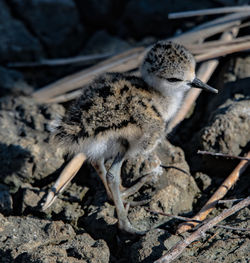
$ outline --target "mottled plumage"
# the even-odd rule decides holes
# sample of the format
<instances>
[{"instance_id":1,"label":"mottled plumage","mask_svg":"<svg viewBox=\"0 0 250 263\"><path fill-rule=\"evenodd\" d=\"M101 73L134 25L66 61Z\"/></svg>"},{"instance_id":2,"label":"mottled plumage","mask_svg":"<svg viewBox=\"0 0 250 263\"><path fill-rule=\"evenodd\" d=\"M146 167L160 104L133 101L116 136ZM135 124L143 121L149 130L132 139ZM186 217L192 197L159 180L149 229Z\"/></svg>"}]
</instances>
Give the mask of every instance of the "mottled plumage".
<instances>
[{"instance_id":1,"label":"mottled plumage","mask_svg":"<svg viewBox=\"0 0 250 263\"><path fill-rule=\"evenodd\" d=\"M119 73L108 73L96 80L83 90L82 95L74 103L61 121L54 134L55 138L62 142L66 147L72 151L77 152L81 151L85 153L92 159L96 160L103 156L110 157L112 151L109 151L115 147L115 140L124 139L129 142L129 148L128 155L133 155L136 153L151 151L157 140L163 137L166 120L164 120L162 112L164 111L168 102L162 98L161 94L150 87L139 77L129 76ZM99 143L101 147L97 150L90 146ZM150 135L152 142L147 139Z\"/></svg>"}]
</instances>

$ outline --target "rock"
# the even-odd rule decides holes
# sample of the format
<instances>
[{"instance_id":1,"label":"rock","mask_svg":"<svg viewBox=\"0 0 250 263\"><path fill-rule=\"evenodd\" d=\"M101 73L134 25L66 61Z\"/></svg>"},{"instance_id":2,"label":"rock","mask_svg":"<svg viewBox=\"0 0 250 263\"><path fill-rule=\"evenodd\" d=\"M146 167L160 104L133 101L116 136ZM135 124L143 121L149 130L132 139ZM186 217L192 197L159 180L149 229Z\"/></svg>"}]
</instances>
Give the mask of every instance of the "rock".
<instances>
[{"instance_id":1,"label":"rock","mask_svg":"<svg viewBox=\"0 0 250 263\"><path fill-rule=\"evenodd\" d=\"M83 51L83 53L89 54L93 53L94 54L99 54L108 53L113 54L121 52L131 47L130 46L126 41L125 41L114 36L109 35L106 31L102 30L103 31L97 31L88 41Z\"/></svg>"},{"instance_id":2,"label":"rock","mask_svg":"<svg viewBox=\"0 0 250 263\"><path fill-rule=\"evenodd\" d=\"M47 195L48 190L44 190L37 187L33 187L26 184L26 186L21 187L16 195L20 197L15 200L16 204L16 208L20 207L20 210L16 209L15 213L19 215L28 215L32 214L36 216L36 215L40 214L45 213L47 218L50 218L54 220L60 219L68 223L72 223L72 225L76 225L79 218L84 215L84 211L80 204L80 193L78 198L69 197L70 192L75 189L71 184L62 195L59 196L53 204L53 205L44 211L41 210L41 206L44 201L44 199ZM78 194L82 188L81 186L78 186ZM75 184L72 185L75 186Z\"/></svg>"},{"instance_id":3,"label":"rock","mask_svg":"<svg viewBox=\"0 0 250 263\"><path fill-rule=\"evenodd\" d=\"M30 253L24 253L17 257L17 260L21 260L18 262L32 262L37 263L35 262L48 263L52 262L73 263L83 263L87 262L94 263L98 262L103 263L109 262L109 250L107 244L103 240L99 240L95 241L86 233L82 234L75 237L75 238L61 245L50 245L38 248Z\"/></svg>"},{"instance_id":4,"label":"rock","mask_svg":"<svg viewBox=\"0 0 250 263\"><path fill-rule=\"evenodd\" d=\"M64 161L61 150L50 143L48 126L49 122L59 114L63 114L63 107L58 105L50 105L48 106L35 104L32 99L23 97L16 98L4 97L0 101L0 126L2 127L0 130L0 159L1 163L0 170L0 174L2 174L2 182L11 186L11 190L15 192L21 184L29 182L31 184L44 178L53 173L60 168Z\"/></svg>"},{"instance_id":5,"label":"rock","mask_svg":"<svg viewBox=\"0 0 250 263\"><path fill-rule=\"evenodd\" d=\"M218 95L209 97L212 98L206 101L208 101L206 109L206 114L205 118L208 119L211 113L215 110L221 105L225 103L228 99L235 100L246 97L246 98L250 98L249 84L250 78L250 56L244 56L242 57L234 57L230 58L220 70L212 84L212 85L216 87L219 91Z\"/></svg>"},{"instance_id":6,"label":"rock","mask_svg":"<svg viewBox=\"0 0 250 263\"><path fill-rule=\"evenodd\" d=\"M209 187L210 187L212 183L212 179L207 175L203 173L199 172L195 174L194 177L197 184L202 191L206 191L208 188Z\"/></svg>"},{"instance_id":7,"label":"rock","mask_svg":"<svg viewBox=\"0 0 250 263\"><path fill-rule=\"evenodd\" d=\"M115 206L107 202L107 197L105 191L97 191L90 204L89 204L88 200L84 205L84 209L87 213L81 218L79 218L78 225L80 227L82 227L96 239L104 239L108 244L112 244L116 242L117 228L117 219L115 215Z\"/></svg>"},{"instance_id":8,"label":"rock","mask_svg":"<svg viewBox=\"0 0 250 263\"><path fill-rule=\"evenodd\" d=\"M65 224L61 221L51 221L28 217L23 218L19 217L11 217L5 218L0 213L0 231L1 235L0 240L0 256L4 262L13 262L14 260L17 262L66 262L93 262L91 263L100 262L105 263L109 261L109 248L103 240L94 240L86 233L76 235L71 225Z\"/></svg>"},{"instance_id":9,"label":"rock","mask_svg":"<svg viewBox=\"0 0 250 263\"><path fill-rule=\"evenodd\" d=\"M23 1L15 0L10 1L12 8L18 16L24 21L38 38L46 49L50 56L54 57L75 55L82 47L86 37L86 33L80 22L77 9L73 0L36 0L32 1L28 0Z\"/></svg>"},{"instance_id":10,"label":"rock","mask_svg":"<svg viewBox=\"0 0 250 263\"><path fill-rule=\"evenodd\" d=\"M7 260L3 262L10 262L20 255L24 253L29 253L37 250L37 248L51 244L59 244L60 242L69 240L75 237L75 233L73 229L69 224L65 224L61 221L54 221L42 220L34 218L28 217L23 218L19 217L12 217L4 218L2 215L0 218L0 226L1 234L0 245L1 249L0 256L1 258ZM11 261L7 261L8 258Z\"/></svg>"},{"instance_id":11,"label":"rock","mask_svg":"<svg viewBox=\"0 0 250 263\"><path fill-rule=\"evenodd\" d=\"M136 38L140 38L151 35L159 37L167 37L167 35L174 33L174 28L177 23L176 21L168 19L168 13L172 12L199 9L210 8L215 6L209 1L205 0L194 2L190 6L190 3L186 1L171 1L160 0L156 1L150 0L130 0L127 5L125 9L123 18L123 22L127 28L128 34L132 34Z\"/></svg>"},{"instance_id":12,"label":"rock","mask_svg":"<svg viewBox=\"0 0 250 263\"><path fill-rule=\"evenodd\" d=\"M0 1L0 33L1 37L0 42L0 62L17 61L29 61L40 58L43 54L43 49L38 40L33 36L29 32L21 22L12 17L10 10L5 1Z\"/></svg>"},{"instance_id":13,"label":"rock","mask_svg":"<svg viewBox=\"0 0 250 263\"><path fill-rule=\"evenodd\" d=\"M31 93L33 89L24 80L23 76L20 72L13 70L7 69L3 67L0 66L0 96L11 95L17 96L18 95L27 95Z\"/></svg>"},{"instance_id":14,"label":"rock","mask_svg":"<svg viewBox=\"0 0 250 263\"><path fill-rule=\"evenodd\" d=\"M240 99L230 100L220 106L211 116L208 126L203 129L197 134L196 139L198 142L198 149L207 151L218 152L233 155L239 155L242 153L242 149L246 148L250 140L250 116L249 112L250 104L250 99ZM231 172L233 168L237 162L220 158L217 159L213 157L209 156L203 156L202 161L203 159L202 166L204 170L214 174L225 175Z\"/></svg>"},{"instance_id":15,"label":"rock","mask_svg":"<svg viewBox=\"0 0 250 263\"><path fill-rule=\"evenodd\" d=\"M62 245L63 248L66 249L68 256L71 257L76 258L80 260L84 260L84 262L88 262L93 263L97 262L104 263L109 262L110 255L108 246L107 245L104 240L94 240L89 234L85 233L76 236L75 238L68 242Z\"/></svg>"},{"instance_id":16,"label":"rock","mask_svg":"<svg viewBox=\"0 0 250 263\"><path fill-rule=\"evenodd\" d=\"M7 215L11 213L13 209L13 202L11 194L10 196L9 188L6 186L2 184L0 184L0 213Z\"/></svg>"},{"instance_id":17,"label":"rock","mask_svg":"<svg viewBox=\"0 0 250 263\"><path fill-rule=\"evenodd\" d=\"M134 195L134 200L150 200L147 206L140 206L129 209L129 218L133 225L142 230L154 228L159 225L169 220L170 219L160 215L156 216L149 213L145 208L152 210L166 213L170 213L175 215L186 212L191 212L193 201L199 190L193 178L189 173L189 167L185 160L184 152L178 147L173 146L167 141L163 141L156 150L156 153L164 166L163 173L158 179L154 179L142 188L139 192ZM133 174L133 182L135 177L137 180L141 175L142 170L138 162L134 162L137 164L132 166L132 170L129 162L126 164L130 167L124 167L124 171L130 171L130 174Z\"/></svg>"},{"instance_id":18,"label":"rock","mask_svg":"<svg viewBox=\"0 0 250 263\"><path fill-rule=\"evenodd\" d=\"M78 7L81 16L84 23L96 29L111 27L113 27L114 29L116 22L114 17L119 16L119 10L117 13L117 7L122 8L123 4L123 0L118 2L120 3L118 5L115 0L85 0L84 2L80 0L76 0L76 4ZM114 12L114 9L116 9L116 12Z\"/></svg>"},{"instance_id":19,"label":"rock","mask_svg":"<svg viewBox=\"0 0 250 263\"><path fill-rule=\"evenodd\" d=\"M132 245L130 253L131 261L131 262L136 263L140 262L147 263L153 262L158 259L164 254L179 241L181 240L181 237L179 236L172 235L165 231L161 229L154 229L150 231L137 242Z\"/></svg>"}]
</instances>

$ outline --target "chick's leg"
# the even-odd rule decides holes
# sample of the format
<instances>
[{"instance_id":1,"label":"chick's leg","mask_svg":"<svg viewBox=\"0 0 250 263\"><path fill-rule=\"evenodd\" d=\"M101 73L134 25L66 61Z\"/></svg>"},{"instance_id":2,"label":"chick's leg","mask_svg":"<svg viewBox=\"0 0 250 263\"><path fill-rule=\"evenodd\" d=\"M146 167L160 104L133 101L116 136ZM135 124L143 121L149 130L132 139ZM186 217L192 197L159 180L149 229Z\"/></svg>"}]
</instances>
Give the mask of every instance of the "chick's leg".
<instances>
[{"instance_id":1,"label":"chick's leg","mask_svg":"<svg viewBox=\"0 0 250 263\"><path fill-rule=\"evenodd\" d=\"M92 165L95 169L98 175L102 181L106 190L108 197L110 200L114 200L113 199L112 195L108 186L107 179L106 177L107 171L104 164L104 158L101 159L96 161L92 161L91 163Z\"/></svg>"},{"instance_id":2,"label":"chick's leg","mask_svg":"<svg viewBox=\"0 0 250 263\"><path fill-rule=\"evenodd\" d=\"M120 176L122 164L124 160L123 157L124 159L125 152L121 153L118 153L114 159L114 160L110 168L107 173L107 180L108 186L113 197L113 200L115 205L118 218L118 225L120 229L126 232L133 234L144 234L144 232L138 230L132 227L132 226L129 221L127 216L127 212L124 206L120 190L120 185L121 181Z\"/></svg>"}]
</instances>

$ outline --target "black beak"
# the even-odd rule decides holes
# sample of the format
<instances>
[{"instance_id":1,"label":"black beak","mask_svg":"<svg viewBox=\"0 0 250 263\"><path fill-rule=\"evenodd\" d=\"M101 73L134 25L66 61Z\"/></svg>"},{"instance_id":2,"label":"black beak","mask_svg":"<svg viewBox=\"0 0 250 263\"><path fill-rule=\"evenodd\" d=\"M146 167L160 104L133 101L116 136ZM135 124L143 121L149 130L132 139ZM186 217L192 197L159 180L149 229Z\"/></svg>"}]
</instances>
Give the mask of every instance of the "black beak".
<instances>
[{"instance_id":1,"label":"black beak","mask_svg":"<svg viewBox=\"0 0 250 263\"><path fill-rule=\"evenodd\" d=\"M200 79L196 78L195 78L191 84L190 82L190 86L194 88L198 88L203 89L210 92L214 93L218 93L218 90L213 88L206 84L201 81Z\"/></svg>"}]
</instances>

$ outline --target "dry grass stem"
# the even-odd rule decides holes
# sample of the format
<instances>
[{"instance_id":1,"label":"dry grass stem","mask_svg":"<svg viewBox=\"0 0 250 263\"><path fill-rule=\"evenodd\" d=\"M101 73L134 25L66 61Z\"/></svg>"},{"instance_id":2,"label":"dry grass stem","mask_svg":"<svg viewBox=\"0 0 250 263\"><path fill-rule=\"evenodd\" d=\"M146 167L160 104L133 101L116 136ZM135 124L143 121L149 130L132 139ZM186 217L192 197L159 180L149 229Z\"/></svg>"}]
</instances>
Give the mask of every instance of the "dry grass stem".
<instances>
[{"instance_id":1,"label":"dry grass stem","mask_svg":"<svg viewBox=\"0 0 250 263\"><path fill-rule=\"evenodd\" d=\"M98 54L79 56L70 58L50 59L44 59L40 61L34 62L14 62L8 63L8 66L11 67L33 67L50 66L50 67L66 65L71 64L77 64L85 62L92 62L98 60L105 59L115 54L109 53L104 53L102 54Z\"/></svg>"},{"instance_id":2,"label":"dry grass stem","mask_svg":"<svg viewBox=\"0 0 250 263\"><path fill-rule=\"evenodd\" d=\"M207 202L197 215L196 215L191 219L196 220L203 221L207 216L214 208L218 201L224 197L229 190L236 182L239 178L240 176L246 169L250 163L250 162L246 160L242 160L236 167L233 171L226 179L222 184ZM197 225L197 223L193 222L187 222L182 224L181 224L177 230L178 235L179 234L185 232L189 230L193 227ZM250 152L249 152L246 157L249 158L250 156Z\"/></svg>"},{"instance_id":3,"label":"dry grass stem","mask_svg":"<svg viewBox=\"0 0 250 263\"><path fill-rule=\"evenodd\" d=\"M199 10L191 11L179 12L173 13L169 13L168 18L171 19L176 19L190 17L197 16L212 15L230 13L239 12L243 12L250 11L250 7L246 5L247 6L236 6L228 7L214 8Z\"/></svg>"},{"instance_id":4,"label":"dry grass stem","mask_svg":"<svg viewBox=\"0 0 250 263\"><path fill-rule=\"evenodd\" d=\"M197 153L198 154L206 155L217 156L221 157L234 159L245 160L250 161L250 158L237 156L220 153L216 153L207 151L202 151L198 150Z\"/></svg>"},{"instance_id":5,"label":"dry grass stem","mask_svg":"<svg viewBox=\"0 0 250 263\"><path fill-rule=\"evenodd\" d=\"M167 263L171 262L179 256L180 256L184 249L188 246L193 242L198 240L205 236L206 231L207 231L218 224L220 222L226 218L237 212L241 209L246 207L250 205L250 197L248 197L243 200L232 207L223 211L217 216L215 218L211 219L206 223L200 227L194 232L189 236L183 240L177 243L168 253L164 255L159 259L154 262L155 263Z\"/></svg>"}]
</instances>

